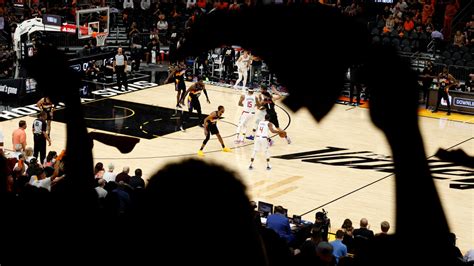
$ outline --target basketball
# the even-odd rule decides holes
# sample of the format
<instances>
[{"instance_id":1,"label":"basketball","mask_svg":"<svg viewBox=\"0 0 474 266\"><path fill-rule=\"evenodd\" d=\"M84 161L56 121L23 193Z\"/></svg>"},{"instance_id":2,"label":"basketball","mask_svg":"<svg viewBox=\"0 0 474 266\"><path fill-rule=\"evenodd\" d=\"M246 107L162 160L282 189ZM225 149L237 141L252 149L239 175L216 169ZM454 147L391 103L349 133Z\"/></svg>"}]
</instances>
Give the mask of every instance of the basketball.
<instances>
[{"instance_id":1,"label":"basketball","mask_svg":"<svg viewBox=\"0 0 474 266\"><path fill-rule=\"evenodd\" d=\"M286 131L282 130L277 134L282 138L285 138L287 135Z\"/></svg>"}]
</instances>

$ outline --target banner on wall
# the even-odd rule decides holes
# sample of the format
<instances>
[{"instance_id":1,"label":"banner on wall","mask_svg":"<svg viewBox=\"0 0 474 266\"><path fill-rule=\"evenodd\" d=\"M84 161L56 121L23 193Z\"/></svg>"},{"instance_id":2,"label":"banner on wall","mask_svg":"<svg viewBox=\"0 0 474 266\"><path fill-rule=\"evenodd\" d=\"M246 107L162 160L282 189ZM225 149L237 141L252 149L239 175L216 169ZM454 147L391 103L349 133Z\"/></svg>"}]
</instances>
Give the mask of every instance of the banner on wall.
<instances>
[{"instance_id":1,"label":"banner on wall","mask_svg":"<svg viewBox=\"0 0 474 266\"><path fill-rule=\"evenodd\" d=\"M35 93L36 91L36 81L33 79L29 78L27 79L0 79L0 97L16 97L16 98L25 96L27 94Z\"/></svg>"},{"instance_id":2,"label":"banner on wall","mask_svg":"<svg viewBox=\"0 0 474 266\"><path fill-rule=\"evenodd\" d=\"M25 80L23 79L1 79L0 82L0 95L5 96L16 96L20 94L24 88L25 86Z\"/></svg>"}]
</instances>

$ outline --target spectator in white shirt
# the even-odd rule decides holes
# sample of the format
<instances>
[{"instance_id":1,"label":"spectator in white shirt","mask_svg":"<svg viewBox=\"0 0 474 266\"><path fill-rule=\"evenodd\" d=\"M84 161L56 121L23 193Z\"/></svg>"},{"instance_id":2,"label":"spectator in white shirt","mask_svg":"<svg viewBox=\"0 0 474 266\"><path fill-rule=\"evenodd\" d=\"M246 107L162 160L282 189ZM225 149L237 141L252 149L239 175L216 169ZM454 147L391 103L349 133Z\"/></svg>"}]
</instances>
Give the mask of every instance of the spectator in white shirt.
<instances>
[{"instance_id":1,"label":"spectator in white shirt","mask_svg":"<svg viewBox=\"0 0 474 266\"><path fill-rule=\"evenodd\" d=\"M151 5L151 1L149 0L141 0L141 5L140 3L141 9L145 11L149 9Z\"/></svg>"},{"instance_id":2,"label":"spectator in white shirt","mask_svg":"<svg viewBox=\"0 0 474 266\"><path fill-rule=\"evenodd\" d=\"M134 4L133 0L124 0L123 4L123 8L125 9L129 8L133 9L134 8Z\"/></svg>"},{"instance_id":3,"label":"spectator in white shirt","mask_svg":"<svg viewBox=\"0 0 474 266\"><path fill-rule=\"evenodd\" d=\"M31 176L30 183L33 186L40 188L44 188L48 190L49 191L51 191L51 186L55 183L56 183L63 178L62 177L58 177L58 163L55 165L56 169L52 171L53 173L46 173L44 168L38 167L36 170L36 175ZM50 177L46 177L47 174L51 176ZM49 167L47 167L51 169L53 168Z\"/></svg>"},{"instance_id":4,"label":"spectator in white shirt","mask_svg":"<svg viewBox=\"0 0 474 266\"><path fill-rule=\"evenodd\" d=\"M105 185L107 182L102 178L98 180L98 185L95 189L99 199L101 198L105 198L106 197L108 192L104 189Z\"/></svg>"},{"instance_id":5,"label":"spectator in white shirt","mask_svg":"<svg viewBox=\"0 0 474 266\"><path fill-rule=\"evenodd\" d=\"M113 172L115 167L114 164L110 163L108 166L108 171L103 174L103 179L107 182L115 182L116 175L117 174Z\"/></svg>"}]
</instances>

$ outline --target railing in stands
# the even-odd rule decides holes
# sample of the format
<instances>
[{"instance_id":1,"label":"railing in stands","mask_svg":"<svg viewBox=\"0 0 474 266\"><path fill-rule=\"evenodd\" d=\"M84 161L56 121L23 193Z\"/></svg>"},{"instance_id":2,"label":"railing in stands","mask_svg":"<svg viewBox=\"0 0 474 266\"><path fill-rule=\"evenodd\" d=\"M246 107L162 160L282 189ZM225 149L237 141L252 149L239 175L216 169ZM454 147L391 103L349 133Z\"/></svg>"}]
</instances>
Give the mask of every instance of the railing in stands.
<instances>
[{"instance_id":1,"label":"railing in stands","mask_svg":"<svg viewBox=\"0 0 474 266\"><path fill-rule=\"evenodd\" d=\"M463 82L468 80L470 79L469 75L472 73L474 73L474 68L462 66L450 65L449 67L448 65L449 73L451 74L458 80Z\"/></svg>"},{"instance_id":2,"label":"railing in stands","mask_svg":"<svg viewBox=\"0 0 474 266\"><path fill-rule=\"evenodd\" d=\"M426 63L429 61L433 62L433 73L441 73L444 67L448 67L449 73L453 75L457 79L462 82L466 81L470 78L469 75L474 72L474 67L465 66L449 65L442 63L435 63L434 61L435 57L430 54L426 53L418 53L420 52L415 53L399 52L400 56L409 60L413 69L420 72L426 67Z\"/></svg>"}]
</instances>

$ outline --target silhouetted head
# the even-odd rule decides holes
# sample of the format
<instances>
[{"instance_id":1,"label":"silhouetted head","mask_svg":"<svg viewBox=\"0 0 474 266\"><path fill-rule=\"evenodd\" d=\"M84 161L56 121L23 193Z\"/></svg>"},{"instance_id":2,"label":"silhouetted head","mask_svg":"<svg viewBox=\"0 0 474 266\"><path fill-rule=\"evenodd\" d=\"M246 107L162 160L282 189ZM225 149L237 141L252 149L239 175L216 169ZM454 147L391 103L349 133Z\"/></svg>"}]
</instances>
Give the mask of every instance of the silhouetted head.
<instances>
[{"instance_id":1,"label":"silhouetted head","mask_svg":"<svg viewBox=\"0 0 474 266\"><path fill-rule=\"evenodd\" d=\"M381 231L385 233L387 233L389 231L390 227L390 226L389 222L385 221L381 222Z\"/></svg>"},{"instance_id":2,"label":"silhouetted head","mask_svg":"<svg viewBox=\"0 0 474 266\"><path fill-rule=\"evenodd\" d=\"M284 214L285 213L283 207L281 206L276 206L274 212L275 210L275 214L276 213Z\"/></svg>"},{"instance_id":3,"label":"silhouetted head","mask_svg":"<svg viewBox=\"0 0 474 266\"><path fill-rule=\"evenodd\" d=\"M366 228L368 225L368 220L366 218L362 218L360 221L360 227L362 228Z\"/></svg>"},{"instance_id":4,"label":"silhouetted head","mask_svg":"<svg viewBox=\"0 0 474 266\"><path fill-rule=\"evenodd\" d=\"M135 171L135 176L140 177L142 176L142 170L139 168L138 167Z\"/></svg>"},{"instance_id":5,"label":"silhouetted head","mask_svg":"<svg viewBox=\"0 0 474 266\"><path fill-rule=\"evenodd\" d=\"M219 165L191 159L178 163L169 164L159 171L150 179L145 191L147 208L143 209L145 230L144 235L148 240L143 243L145 249L150 249L151 255L163 261L171 261L177 265L185 265L190 262L197 265L210 265L227 264L219 259L223 258L235 265L262 265L263 257L262 248L253 219L253 212L243 185L235 173ZM176 251L183 255L176 256Z\"/></svg>"},{"instance_id":6,"label":"silhouetted head","mask_svg":"<svg viewBox=\"0 0 474 266\"><path fill-rule=\"evenodd\" d=\"M352 223L352 221L351 220L346 218L343 223L341 227L341 228L346 229L353 228Z\"/></svg>"}]
</instances>

